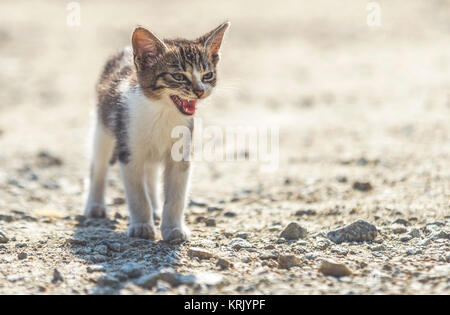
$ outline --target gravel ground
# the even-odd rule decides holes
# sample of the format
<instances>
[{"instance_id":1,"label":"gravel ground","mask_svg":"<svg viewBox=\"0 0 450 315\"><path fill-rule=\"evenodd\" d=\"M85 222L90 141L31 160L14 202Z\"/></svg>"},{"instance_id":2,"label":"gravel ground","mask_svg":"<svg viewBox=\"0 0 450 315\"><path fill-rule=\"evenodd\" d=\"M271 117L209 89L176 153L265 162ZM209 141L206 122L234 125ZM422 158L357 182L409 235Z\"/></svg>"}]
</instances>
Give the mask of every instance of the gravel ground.
<instances>
[{"instance_id":1,"label":"gravel ground","mask_svg":"<svg viewBox=\"0 0 450 315\"><path fill-rule=\"evenodd\" d=\"M53 1L20 2L7 0L0 5L0 66L5 72L0 77L0 246L0 294L425 294L450 294L450 99L449 4L445 1L410 1L406 8L403 1L382 1L382 28L370 28L365 24L367 11L360 1L333 2L320 0L309 4L293 1L275 9L271 3L226 1L208 9L203 2L159 4L150 2L111 3L103 1L81 1L82 19L78 29L65 26L66 8ZM196 162L186 217L193 239L183 244L167 244L160 239L149 241L126 237L128 215L117 167L113 167L108 184L109 219L93 220L81 216L86 195L86 180L89 164L86 152L90 113L94 105L94 85L106 57L128 41L130 30L138 23L152 27L160 35L195 37L228 17L233 24L223 51L221 88L200 113L205 125L279 125L279 168L274 172L261 172L258 162ZM177 21L165 17L179 7L187 14ZM202 15L199 23L183 29L196 13ZM42 23L42 14L55 17Z\"/></svg>"}]
</instances>

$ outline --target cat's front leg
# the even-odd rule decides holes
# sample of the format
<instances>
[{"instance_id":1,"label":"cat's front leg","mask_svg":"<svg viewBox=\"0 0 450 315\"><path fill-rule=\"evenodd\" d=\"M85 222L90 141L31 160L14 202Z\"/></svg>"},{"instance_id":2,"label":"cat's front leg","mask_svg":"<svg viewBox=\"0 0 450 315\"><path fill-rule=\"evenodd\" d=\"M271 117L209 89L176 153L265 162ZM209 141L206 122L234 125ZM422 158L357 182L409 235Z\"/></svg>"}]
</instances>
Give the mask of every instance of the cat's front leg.
<instances>
[{"instance_id":1,"label":"cat's front leg","mask_svg":"<svg viewBox=\"0 0 450 315\"><path fill-rule=\"evenodd\" d=\"M162 212L160 205L159 198L158 184L159 174L159 165L156 163L148 163L146 167L147 167L146 175L147 177L147 191L151 202L151 206L153 214L154 221L160 221Z\"/></svg>"},{"instance_id":2,"label":"cat's front leg","mask_svg":"<svg viewBox=\"0 0 450 315\"><path fill-rule=\"evenodd\" d=\"M162 237L165 241L176 242L184 241L189 239L190 233L189 229L184 225L184 210L186 202L186 197L188 184L190 173L190 161L183 161L177 162L169 158L166 162L164 173L164 189L165 201L163 209L161 228Z\"/></svg>"},{"instance_id":3,"label":"cat's front leg","mask_svg":"<svg viewBox=\"0 0 450 315\"><path fill-rule=\"evenodd\" d=\"M121 173L124 183L128 206L130 214L130 225L128 231L128 236L154 240L155 236L155 227L152 212L150 200L145 187L145 182L144 164L131 161L125 164L121 162Z\"/></svg>"}]
</instances>

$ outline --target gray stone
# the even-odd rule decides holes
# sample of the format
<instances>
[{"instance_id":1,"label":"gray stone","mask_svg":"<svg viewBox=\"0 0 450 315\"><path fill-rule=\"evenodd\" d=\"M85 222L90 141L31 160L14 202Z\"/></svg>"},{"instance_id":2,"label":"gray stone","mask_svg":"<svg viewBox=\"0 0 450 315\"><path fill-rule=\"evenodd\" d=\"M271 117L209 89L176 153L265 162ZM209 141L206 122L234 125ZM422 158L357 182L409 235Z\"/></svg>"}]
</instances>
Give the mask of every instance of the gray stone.
<instances>
[{"instance_id":1,"label":"gray stone","mask_svg":"<svg viewBox=\"0 0 450 315\"><path fill-rule=\"evenodd\" d=\"M230 241L229 246L234 250L239 250L243 248L253 248L253 244L243 239L239 238L235 238Z\"/></svg>"},{"instance_id":2,"label":"gray stone","mask_svg":"<svg viewBox=\"0 0 450 315\"><path fill-rule=\"evenodd\" d=\"M23 252L19 253L17 257L18 257L19 260L23 260L27 258L28 257L27 253Z\"/></svg>"},{"instance_id":3,"label":"gray stone","mask_svg":"<svg viewBox=\"0 0 450 315\"><path fill-rule=\"evenodd\" d=\"M377 234L377 228L373 225L361 219L346 226L331 231L327 233L327 238L336 243L349 242L353 242L372 241L376 238Z\"/></svg>"},{"instance_id":4,"label":"gray stone","mask_svg":"<svg viewBox=\"0 0 450 315\"><path fill-rule=\"evenodd\" d=\"M307 230L299 225L299 224L295 222L292 222L287 225L285 229L281 232L280 237L284 238L288 240L296 240L300 238L305 238L307 235Z\"/></svg>"},{"instance_id":5,"label":"gray stone","mask_svg":"<svg viewBox=\"0 0 450 315\"><path fill-rule=\"evenodd\" d=\"M154 273L140 277L136 282L136 284L147 289L151 289L152 288L156 285L158 280L162 280L168 283L172 286L178 286L180 283L180 275L172 268L164 268Z\"/></svg>"},{"instance_id":6,"label":"gray stone","mask_svg":"<svg viewBox=\"0 0 450 315\"><path fill-rule=\"evenodd\" d=\"M141 276L142 274L142 266L139 264L133 262L129 262L125 264L120 268L120 271L127 275L127 277L132 278L137 278Z\"/></svg>"}]
</instances>

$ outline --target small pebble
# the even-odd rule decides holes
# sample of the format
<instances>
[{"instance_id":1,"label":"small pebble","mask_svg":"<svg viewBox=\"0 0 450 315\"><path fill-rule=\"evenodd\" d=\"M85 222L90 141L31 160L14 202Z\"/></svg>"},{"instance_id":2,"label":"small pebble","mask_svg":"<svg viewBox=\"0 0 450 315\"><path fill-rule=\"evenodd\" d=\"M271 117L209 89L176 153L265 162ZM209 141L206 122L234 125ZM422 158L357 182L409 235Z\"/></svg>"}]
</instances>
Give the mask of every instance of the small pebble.
<instances>
[{"instance_id":1,"label":"small pebble","mask_svg":"<svg viewBox=\"0 0 450 315\"><path fill-rule=\"evenodd\" d=\"M327 238L336 243L349 242L353 242L372 241L376 238L377 234L377 228L373 225L361 219L341 228L336 229L327 233Z\"/></svg>"},{"instance_id":2,"label":"small pebble","mask_svg":"<svg viewBox=\"0 0 450 315\"><path fill-rule=\"evenodd\" d=\"M19 253L17 257L18 257L19 260L23 260L27 258L28 257L27 253L23 252Z\"/></svg>"},{"instance_id":3,"label":"small pebble","mask_svg":"<svg viewBox=\"0 0 450 315\"><path fill-rule=\"evenodd\" d=\"M296 222L292 222L287 225L285 229L281 232L280 237L284 238L288 240L296 240L300 238L305 238L307 235L307 230L301 226Z\"/></svg>"},{"instance_id":4,"label":"small pebble","mask_svg":"<svg viewBox=\"0 0 450 315\"><path fill-rule=\"evenodd\" d=\"M407 230L405 226L398 224L393 224L391 227L392 232L396 234L402 234L407 232Z\"/></svg>"},{"instance_id":5,"label":"small pebble","mask_svg":"<svg viewBox=\"0 0 450 315\"><path fill-rule=\"evenodd\" d=\"M239 238L235 238L230 241L229 246L234 250L239 250L243 248L253 248L253 244L243 239Z\"/></svg>"},{"instance_id":6,"label":"small pebble","mask_svg":"<svg viewBox=\"0 0 450 315\"><path fill-rule=\"evenodd\" d=\"M309 216L316 215L316 211L311 209L306 209L308 210L300 210L296 211L295 215L298 216L305 216L303 215Z\"/></svg>"},{"instance_id":7,"label":"small pebble","mask_svg":"<svg viewBox=\"0 0 450 315\"><path fill-rule=\"evenodd\" d=\"M205 219L205 225L209 227L212 227L216 226L216 221L214 217L209 217Z\"/></svg>"},{"instance_id":8,"label":"small pebble","mask_svg":"<svg viewBox=\"0 0 450 315\"><path fill-rule=\"evenodd\" d=\"M238 232L236 235L237 238L247 239L248 237L248 233L244 232Z\"/></svg>"},{"instance_id":9,"label":"small pebble","mask_svg":"<svg viewBox=\"0 0 450 315\"><path fill-rule=\"evenodd\" d=\"M399 240L402 242L406 242L410 241L413 237L411 235L407 234L404 234L400 236Z\"/></svg>"},{"instance_id":10,"label":"small pebble","mask_svg":"<svg viewBox=\"0 0 450 315\"><path fill-rule=\"evenodd\" d=\"M64 281L64 280L60 272L55 268L53 272L53 278L51 282L54 284L56 284L56 283Z\"/></svg>"},{"instance_id":11,"label":"small pebble","mask_svg":"<svg viewBox=\"0 0 450 315\"><path fill-rule=\"evenodd\" d=\"M302 264L302 260L298 257L294 255L280 255L278 258L278 267L281 269L290 269L290 268L295 266L299 266Z\"/></svg>"},{"instance_id":12,"label":"small pebble","mask_svg":"<svg viewBox=\"0 0 450 315\"><path fill-rule=\"evenodd\" d=\"M228 269L232 267L234 265L231 262L226 259L222 258L218 258L216 265L222 269Z\"/></svg>"},{"instance_id":13,"label":"small pebble","mask_svg":"<svg viewBox=\"0 0 450 315\"><path fill-rule=\"evenodd\" d=\"M371 251L376 251L380 252L381 251L385 251L386 249L386 247L384 245L380 244L378 245L373 246L369 249L371 249Z\"/></svg>"},{"instance_id":14,"label":"small pebble","mask_svg":"<svg viewBox=\"0 0 450 315\"><path fill-rule=\"evenodd\" d=\"M397 219L392 223L393 225L396 224L406 226L410 225L409 224L409 222L408 221L404 219L399 218Z\"/></svg>"},{"instance_id":15,"label":"small pebble","mask_svg":"<svg viewBox=\"0 0 450 315\"><path fill-rule=\"evenodd\" d=\"M6 235L6 233L0 230L0 243L6 243L10 240L9 239Z\"/></svg>"},{"instance_id":16,"label":"small pebble","mask_svg":"<svg viewBox=\"0 0 450 315\"><path fill-rule=\"evenodd\" d=\"M207 209L207 211L211 212L218 211L223 211L224 209L223 207L217 206L208 206Z\"/></svg>"},{"instance_id":17,"label":"small pebble","mask_svg":"<svg viewBox=\"0 0 450 315\"><path fill-rule=\"evenodd\" d=\"M319 271L323 274L328 276L339 277L349 276L353 274L351 270L344 264L343 263L339 263L329 260L323 260L320 266Z\"/></svg>"},{"instance_id":18,"label":"small pebble","mask_svg":"<svg viewBox=\"0 0 450 315\"><path fill-rule=\"evenodd\" d=\"M367 192L373 189L373 188L370 182L362 182L356 181L358 182L354 182L352 187L353 187L354 190L362 191L363 192Z\"/></svg>"},{"instance_id":19,"label":"small pebble","mask_svg":"<svg viewBox=\"0 0 450 315\"><path fill-rule=\"evenodd\" d=\"M224 216L227 217L235 217L237 214L236 213L231 211L228 211L224 213Z\"/></svg>"},{"instance_id":20,"label":"small pebble","mask_svg":"<svg viewBox=\"0 0 450 315\"><path fill-rule=\"evenodd\" d=\"M411 236L413 238L420 238L420 234L421 235L419 230L415 228L414 228L410 230L407 234Z\"/></svg>"},{"instance_id":21,"label":"small pebble","mask_svg":"<svg viewBox=\"0 0 450 315\"><path fill-rule=\"evenodd\" d=\"M202 248L192 247L188 249L188 255L191 257L196 257L202 259L210 259L214 257L214 254Z\"/></svg>"},{"instance_id":22,"label":"small pebble","mask_svg":"<svg viewBox=\"0 0 450 315\"><path fill-rule=\"evenodd\" d=\"M409 248L406 250L406 254L409 255L413 255L422 254L422 250L415 248Z\"/></svg>"}]
</instances>

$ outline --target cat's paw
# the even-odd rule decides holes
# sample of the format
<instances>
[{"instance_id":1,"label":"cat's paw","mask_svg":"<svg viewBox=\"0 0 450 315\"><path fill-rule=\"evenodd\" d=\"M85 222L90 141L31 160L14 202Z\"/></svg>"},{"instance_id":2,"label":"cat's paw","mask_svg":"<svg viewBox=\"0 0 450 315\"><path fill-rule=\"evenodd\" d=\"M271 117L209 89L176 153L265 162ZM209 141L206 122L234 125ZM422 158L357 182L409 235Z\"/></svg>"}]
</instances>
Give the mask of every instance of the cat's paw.
<instances>
[{"instance_id":1,"label":"cat's paw","mask_svg":"<svg viewBox=\"0 0 450 315\"><path fill-rule=\"evenodd\" d=\"M155 238L156 233L154 225L146 223L131 223L129 227L128 232L128 236L131 237L141 238L145 239L154 240Z\"/></svg>"},{"instance_id":2,"label":"cat's paw","mask_svg":"<svg viewBox=\"0 0 450 315\"><path fill-rule=\"evenodd\" d=\"M189 240L190 234L190 232L188 228L184 226L175 226L177 227L170 226L172 227L168 226L166 227L162 227L161 230L163 240L172 243L181 243L185 241Z\"/></svg>"},{"instance_id":3,"label":"cat's paw","mask_svg":"<svg viewBox=\"0 0 450 315\"><path fill-rule=\"evenodd\" d=\"M85 209L84 216L88 217L89 218L104 218L106 217L107 209L106 205L102 204L88 204Z\"/></svg>"}]
</instances>

